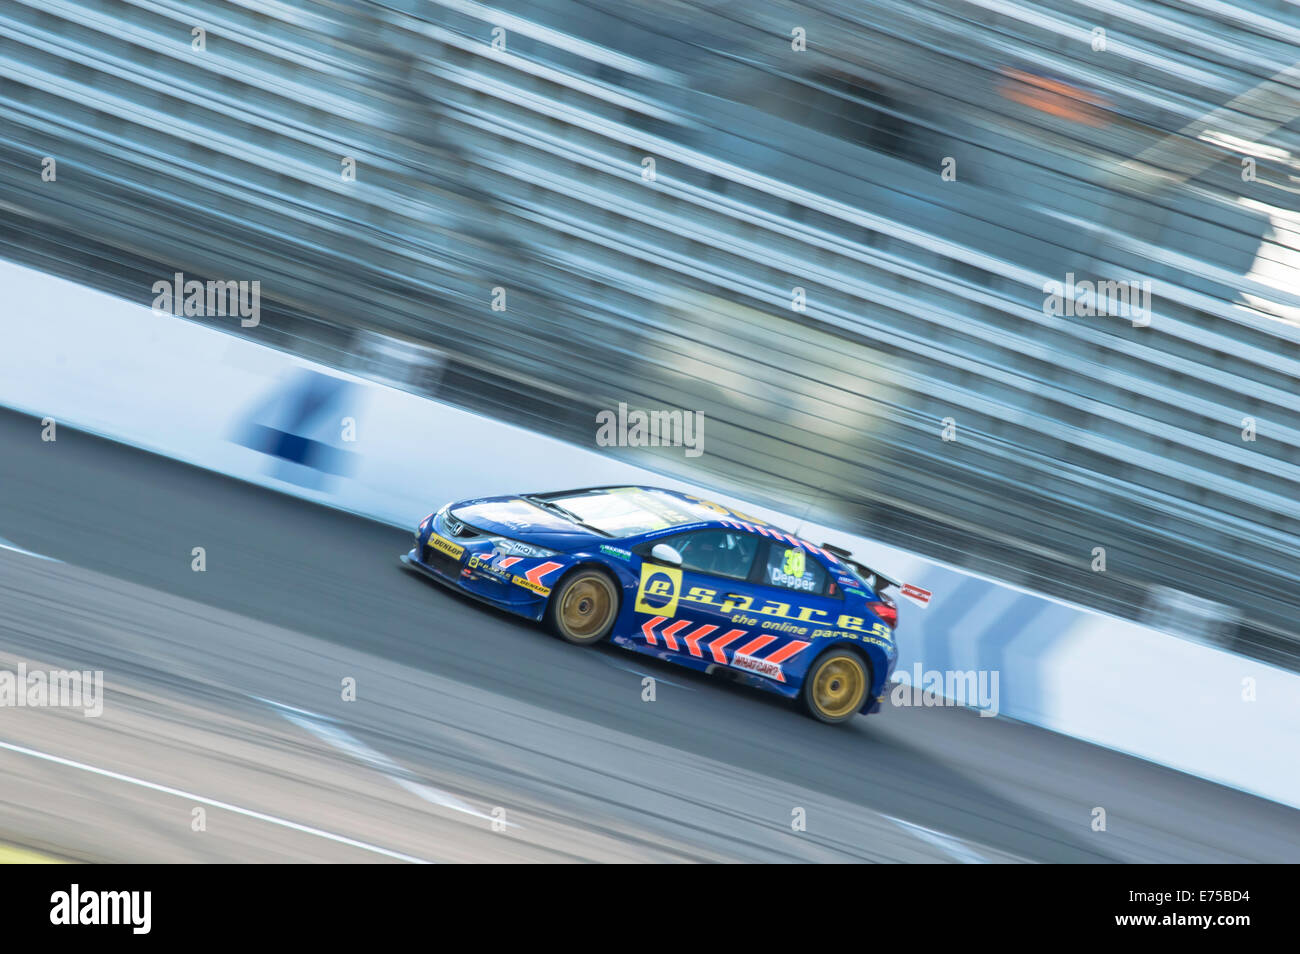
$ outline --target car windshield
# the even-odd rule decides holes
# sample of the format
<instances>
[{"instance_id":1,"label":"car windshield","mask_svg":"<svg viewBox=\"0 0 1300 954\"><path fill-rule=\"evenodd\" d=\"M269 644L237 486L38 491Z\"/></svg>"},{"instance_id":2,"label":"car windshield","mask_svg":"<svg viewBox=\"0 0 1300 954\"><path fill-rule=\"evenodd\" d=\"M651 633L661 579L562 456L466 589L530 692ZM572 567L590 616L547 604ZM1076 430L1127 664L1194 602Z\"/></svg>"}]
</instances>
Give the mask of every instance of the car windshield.
<instances>
[{"instance_id":1,"label":"car windshield","mask_svg":"<svg viewBox=\"0 0 1300 954\"><path fill-rule=\"evenodd\" d=\"M696 504L666 493L650 489L627 487L585 492L573 495L547 497L549 501L559 505L585 523L613 536L628 536L718 518L718 512L701 504Z\"/></svg>"}]
</instances>

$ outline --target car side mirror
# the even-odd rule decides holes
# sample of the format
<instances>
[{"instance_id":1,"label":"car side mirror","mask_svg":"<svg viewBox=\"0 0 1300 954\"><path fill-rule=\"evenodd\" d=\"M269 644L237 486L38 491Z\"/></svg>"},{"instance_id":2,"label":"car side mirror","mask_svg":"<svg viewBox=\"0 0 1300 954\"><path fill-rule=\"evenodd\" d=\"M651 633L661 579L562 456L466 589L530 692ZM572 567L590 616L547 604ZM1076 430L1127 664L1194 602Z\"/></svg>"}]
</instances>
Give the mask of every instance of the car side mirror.
<instances>
[{"instance_id":1,"label":"car side mirror","mask_svg":"<svg viewBox=\"0 0 1300 954\"><path fill-rule=\"evenodd\" d=\"M681 554L673 547L665 543L655 544L650 553L651 559L659 563L680 567L683 561Z\"/></svg>"}]
</instances>

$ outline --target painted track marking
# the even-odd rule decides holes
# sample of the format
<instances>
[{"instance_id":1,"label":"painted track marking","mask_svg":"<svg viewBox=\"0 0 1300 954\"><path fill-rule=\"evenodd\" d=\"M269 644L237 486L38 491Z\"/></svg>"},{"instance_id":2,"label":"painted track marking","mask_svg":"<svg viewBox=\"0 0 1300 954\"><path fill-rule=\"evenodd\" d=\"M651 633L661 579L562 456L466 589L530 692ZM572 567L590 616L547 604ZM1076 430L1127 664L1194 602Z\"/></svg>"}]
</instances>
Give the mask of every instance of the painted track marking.
<instances>
[{"instance_id":1,"label":"painted track marking","mask_svg":"<svg viewBox=\"0 0 1300 954\"><path fill-rule=\"evenodd\" d=\"M495 820L492 816L479 811L452 794L414 779L411 772L383 753L371 747L336 725L327 717L260 697L252 697L278 711L288 720L324 742L355 759L377 770L392 782L432 804L491 822ZM512 822L503 822L508 827L521 827Z\"/></svg>"},{"instance_id":2,"label":"painted track marking","mask_svg":"<svg viewBox=\"0 0 1300 954\"><path fill-rule=\"evenodd\" d=\"M49 562L61 563L64 561L27 550L16 545L4 538L0 538L0 549L8 550Z\"/></svg>"},{"instance_id":3,"label":"painted track marking","mask_svg":"<svg viewBox=\"0 0 1300 954\"><path fill-rule=\"evenodd\" d=\"M296 831L414 864L430 864L426 860L292 821L232 804L91 765L0 740L0 748L20 754L76 769L162 793L182 798Z\"/></svg>"},{"instance_id":4,"label":"painted track marking","mask_svg":"<svg viewBox=\"0 0 1300 954\"><path fill-rule=\"evenodd\" d=\"M987 860L967 844L956 837L888 815L882 815L888 820L904 830L910 832L933 846L938 848L956 860L964 864L988 864Z\"/></svg>"}]
</instances>

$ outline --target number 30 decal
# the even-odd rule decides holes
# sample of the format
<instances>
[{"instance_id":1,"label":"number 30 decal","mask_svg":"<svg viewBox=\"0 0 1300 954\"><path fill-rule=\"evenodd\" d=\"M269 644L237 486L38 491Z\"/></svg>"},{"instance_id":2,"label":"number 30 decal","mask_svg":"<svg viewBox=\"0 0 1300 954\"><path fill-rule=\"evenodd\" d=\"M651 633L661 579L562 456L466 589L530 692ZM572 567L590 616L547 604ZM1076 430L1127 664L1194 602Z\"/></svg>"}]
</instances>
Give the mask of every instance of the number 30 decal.
<instances>
[{"instance_id":1,"label":"number 30 decal","mask_svg":"<svg viewBox=\"0 0 1300 954\"><path fill-rule=\"evenodd\" d=\"M796 578L802 578L806 570L804 550L797 548L792 548L785 551L783 559L783 572L788 576Z\"/></svg>"}]
</instances>

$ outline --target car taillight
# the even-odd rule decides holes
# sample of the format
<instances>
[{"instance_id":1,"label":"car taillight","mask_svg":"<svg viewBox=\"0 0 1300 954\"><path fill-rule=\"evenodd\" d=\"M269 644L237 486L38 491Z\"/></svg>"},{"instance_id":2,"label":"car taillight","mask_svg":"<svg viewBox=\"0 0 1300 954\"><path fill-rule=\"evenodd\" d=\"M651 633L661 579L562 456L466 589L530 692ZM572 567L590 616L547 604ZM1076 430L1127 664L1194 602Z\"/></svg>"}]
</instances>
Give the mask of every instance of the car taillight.
<instances>
[{"instance_id":1,"label":"car taillight","mask_svg":"<svg viewBox=\"0 0 1300 954\"><path fill-rule=\"evenodd\" d=\"M867 604L868 609L875 613L881 620L891 627L897 627L897 617L898 613L896 605L892 603L880 602L872 602Z\"/></svg>"}]
</instances>

